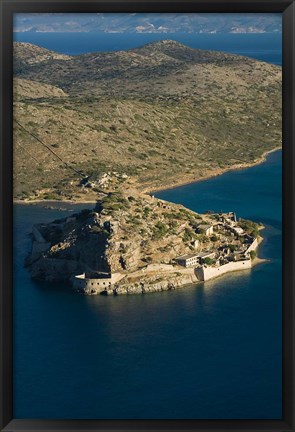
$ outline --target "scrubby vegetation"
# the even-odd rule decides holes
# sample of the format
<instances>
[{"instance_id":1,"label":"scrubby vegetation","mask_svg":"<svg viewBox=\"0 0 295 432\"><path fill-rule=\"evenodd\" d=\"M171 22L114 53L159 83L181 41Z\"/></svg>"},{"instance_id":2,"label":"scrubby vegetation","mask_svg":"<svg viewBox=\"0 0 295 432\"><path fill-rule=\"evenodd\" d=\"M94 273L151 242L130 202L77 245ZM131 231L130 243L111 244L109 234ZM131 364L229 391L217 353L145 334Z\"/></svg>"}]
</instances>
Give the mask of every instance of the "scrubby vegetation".
<instances>
[{"instance_id":1,"label":"scrubby vegetation","mask_svg":"<svg viewBox=\"0 0 295 432\"><path fill-rule=\"evenodd\" d=\"M71 199L75 197L86 198L95 196L99 188L89 189L79 189L79 175L71 170L69 166L88 175L95 181L104 173L110 170L132 177L123 183L123 187L136 184L137 188L152 190L203 177L234 166L254 162L266 151L281 144L281 69L276 66L229 54L206 51L194 50L172 41L167 41L124 52L98 53L73 57L51 53L42 48L20 43L15 44L15 115L17 120L46 144L67 164L63 163L15 123L15 153L14 174L15 196L21 198L32 197L46 199L54 192L56 196Z\"/></svg>"},{"instance_id":2,"label":"scrubby vegetation","mask_svg":"<svg viewBox=\"0 0 295 432\"><path fill-rule=\"evenodd\" d=\"M252 221L244 219L240 219L239 224L247 233L253 237L258 237L259 233L259 224L256 223Z\"/></svg>"}]
</instances>

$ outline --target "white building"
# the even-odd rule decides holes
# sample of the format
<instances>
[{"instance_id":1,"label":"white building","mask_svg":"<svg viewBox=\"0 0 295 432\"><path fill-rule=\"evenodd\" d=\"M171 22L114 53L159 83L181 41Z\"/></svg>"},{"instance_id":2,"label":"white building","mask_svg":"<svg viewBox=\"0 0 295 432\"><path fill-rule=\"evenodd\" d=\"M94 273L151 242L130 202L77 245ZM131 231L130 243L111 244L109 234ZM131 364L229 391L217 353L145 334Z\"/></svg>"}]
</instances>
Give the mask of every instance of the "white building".
<instances>
[{"instance_id":1,"label":"white building","mask_svg":"<svg viewBox=\"0 0 295 432\"><path fill-rule=\"evenodd\" d=\"M199 254L187 254L189 255L185 255L175 258L175 262L176 262L180 265L185 267L189 267L196 266L199 262Z\"/></svg>"},{"instance_id":2,"label":"white building","mask_svg":"<svg viewBox=\"0 0 295 432\"><path fill-rule=\"evenodd\" d=\"M214 231L214 229L213 225L205 224L200 224L197 228L200 233L200 231L204 232L205 235L208 236L212 235Z\"/></svg>"},{"instance_id":3,"label":"white building","mask_svg":"<svg viewBox=\"0 0 295 432\"><path fill-rule=\"evenodd\" d=\"M207 258L214 258L215 256L215 252L213 251L206 251L208 252L204 252L196 254L191 254L180 256L174 259L175 262L182 266L187 267L191 267L196 266L203 263L203 261Z\"/></svg>"}]
</instances>

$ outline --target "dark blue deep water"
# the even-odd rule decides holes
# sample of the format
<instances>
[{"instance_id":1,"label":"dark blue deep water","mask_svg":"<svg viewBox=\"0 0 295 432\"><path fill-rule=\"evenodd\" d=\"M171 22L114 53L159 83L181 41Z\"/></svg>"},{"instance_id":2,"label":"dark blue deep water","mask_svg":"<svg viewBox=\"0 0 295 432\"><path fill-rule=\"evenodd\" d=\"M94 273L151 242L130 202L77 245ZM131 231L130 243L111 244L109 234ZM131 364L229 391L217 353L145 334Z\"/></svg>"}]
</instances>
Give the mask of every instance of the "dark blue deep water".
<instances>
[{"instance_id":1,"label":"dark blue deep water","mask_svg":"<svg viewBox=\"0 0 295 432\"><path fill-rule=\"evenodd\" d=\"M49 210L39 205L15 205L14 270L14 418L33 418L178 419L260 419L281 418L281 293L281 253L281 151L270 154L266 162L251 168L227 173L209 180L158 193L159 197L183 204L196 211L215 210L235 210L239 216L263 222L265 239L259 250L259 255L270 260L249 271L229 275L217 280L170 292L149 294L142 296L105 297L101 296L89 297L73 293L65 286L52 286L33 283L22 263L30 247L29 233L33 223L52 220L58 216L63 217L68 211Z\"/></svg>"},{"instance_id":2,"label":"dark blue deep water","mask_svg":"<svg viewBox=\"0 0 295 432\"><path fill-rule=\"evenodd\" d=\"M191 47L201 49L223 51L246 56L279 65L282 65L282 35L278 33L254 34L186 34L182 33L164 34L125 34L87 33L42 33L27 32L23 33L14 33L14 40L22 42L29 42L64 54L75 55L88 52L105 51L122 50L134 48L145 44L151 42L164 39L172 39Z\"/></svg>"}]
</instances>

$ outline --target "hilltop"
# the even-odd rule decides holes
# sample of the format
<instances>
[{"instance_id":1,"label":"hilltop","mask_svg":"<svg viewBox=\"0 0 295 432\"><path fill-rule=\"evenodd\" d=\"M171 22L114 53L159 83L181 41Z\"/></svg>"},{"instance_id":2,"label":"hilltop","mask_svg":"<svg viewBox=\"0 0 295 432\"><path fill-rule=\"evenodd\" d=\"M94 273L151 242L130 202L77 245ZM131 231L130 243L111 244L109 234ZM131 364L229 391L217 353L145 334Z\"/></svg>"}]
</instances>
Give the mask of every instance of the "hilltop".
<instances>
[{"instance_id":1,"label":"hilltop","mask_svg":"<svg viewBox=\"0 0 295 432\"><path fill-rule=\"evenodd\" d=\"M102 178L108 174L110 189L125 187L148 191L200 179L233 168L257 162L264 153L281 145L281 68L248 58L220 52L206 51L189 48L175 41L168 40L153 43L127 51L93 53L75 56L67 56L25 43L15 43L15 116L18 121L54 151L54 155L15 123L15 161L14 165L15 199L95 199ZM91 177L91 186L82 189L77 171Z\"/></svg>"}]
</instances>

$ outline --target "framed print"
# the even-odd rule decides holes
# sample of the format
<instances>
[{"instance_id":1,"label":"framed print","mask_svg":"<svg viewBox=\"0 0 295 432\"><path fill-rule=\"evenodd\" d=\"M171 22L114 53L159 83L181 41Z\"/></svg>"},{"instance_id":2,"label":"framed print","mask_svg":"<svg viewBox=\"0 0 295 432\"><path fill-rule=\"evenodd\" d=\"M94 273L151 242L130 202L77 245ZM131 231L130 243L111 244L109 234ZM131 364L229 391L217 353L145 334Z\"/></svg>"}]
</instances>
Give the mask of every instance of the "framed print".
<instances>
[{"instance_id":1,"label":"framed print","mask_svg":"<svg viewBox=\"0 0 295 432\"><path fill-rule=\"evenodd\" d=\"M2 93L1 133L1 378L1 427L3 431L47 430L243 430L294 431L293 316L294 126L294 1L129 1L1 1L1 87Z\"/></svg>"}]
</instances>

